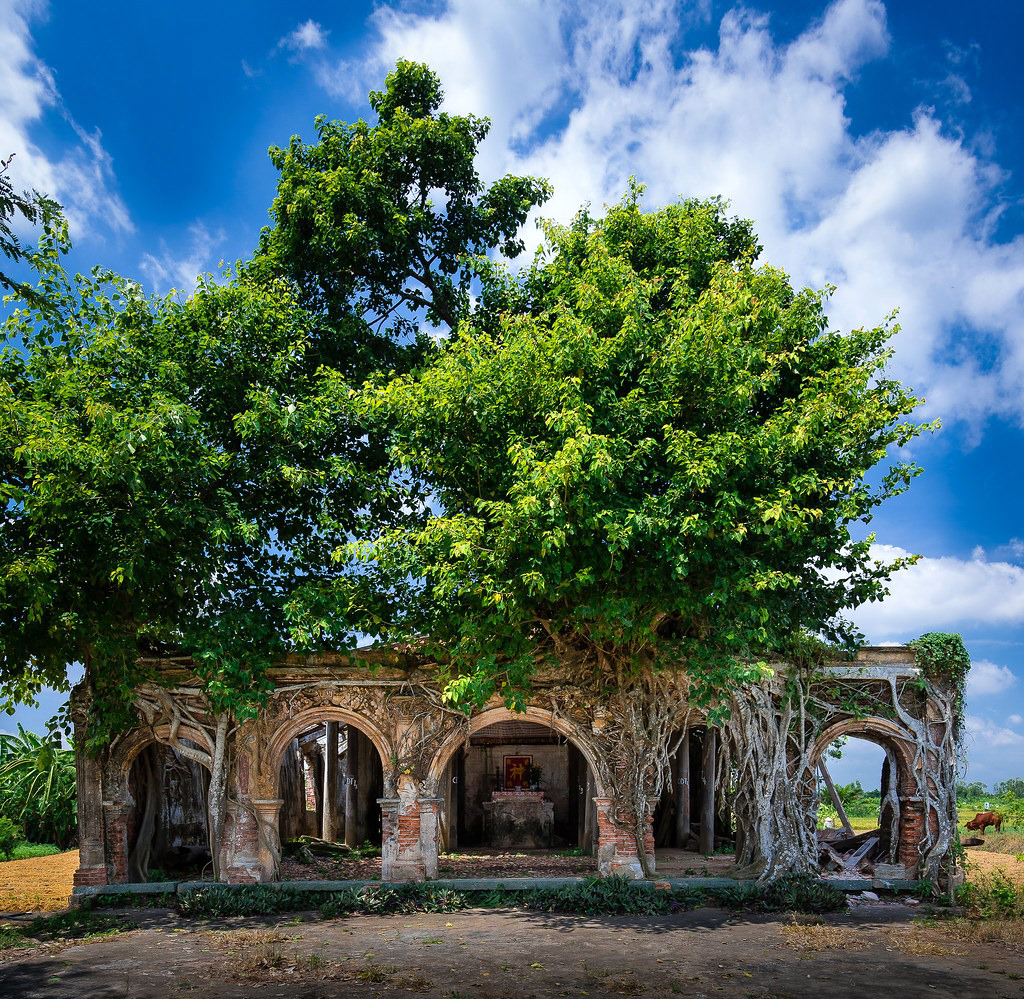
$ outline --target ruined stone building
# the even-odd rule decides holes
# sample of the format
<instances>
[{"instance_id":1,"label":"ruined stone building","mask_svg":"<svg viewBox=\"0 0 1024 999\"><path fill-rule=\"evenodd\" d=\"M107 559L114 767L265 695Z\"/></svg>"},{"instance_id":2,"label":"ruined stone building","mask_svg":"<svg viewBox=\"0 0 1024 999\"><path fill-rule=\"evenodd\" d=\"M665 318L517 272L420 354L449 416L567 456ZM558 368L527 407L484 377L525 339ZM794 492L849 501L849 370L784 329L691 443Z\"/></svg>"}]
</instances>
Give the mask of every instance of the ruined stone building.
<instances>
[{"instance_id":1,"label":"ruined stone building","mask_svg":"<svg viewBox=\"0 0 1024 999\"><path fill-rule=\"evenodd\" d=\"M277 879L282 843L305 834L357 844L367 840L381 844L383 880L437 878L439 854L472 847L572 848L595 855L598 874L638 877L657 868L659 848L713 850L723 840L736 844L737 863L811 870L817 862L814 834L817 794L815 768L829 745L843 735L858 735L883 747L880 876L917 877L945 862L954 824L955 716L949 692L923 678L908 647L863 648L854 662L827 663L805 677L796 697L784 664L761 688L733 698L727 720L716 726L688 702L681 680L665 674L657 682L661 745L645 745L649 708L626 700L590 700L555 670L541 671L525 709L515 713L496 700L467 715L444 706L429 666L410 655L377 650L344 657L293 658L270 671L275 691L257 718L235 725L227 734L223 835L219 848L222 876L234 883ZM215 724L191 679L188 660L168 659L149 664L160 674L160 687L139 689L139 723L94 759L79 750L80 865L76 886L136 881L148 868L166 868L202 852L208 841L207 801L211 775L188 749L212 756ZM89 721L88 694L79 688L72 698L77 747L84 747Z\"/></svg>"}]
</instances>

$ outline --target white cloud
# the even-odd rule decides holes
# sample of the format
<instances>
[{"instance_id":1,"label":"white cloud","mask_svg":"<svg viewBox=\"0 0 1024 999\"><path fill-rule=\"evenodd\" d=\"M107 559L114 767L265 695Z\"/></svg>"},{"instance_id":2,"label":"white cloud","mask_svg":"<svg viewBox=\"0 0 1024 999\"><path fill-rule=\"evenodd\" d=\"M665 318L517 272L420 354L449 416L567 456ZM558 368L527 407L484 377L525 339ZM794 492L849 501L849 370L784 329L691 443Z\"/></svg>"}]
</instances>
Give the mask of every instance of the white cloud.
<instances>
[{"instance_id":1,"label":"white cloud","mask_svg":"<svg viewBox=\"0 0 1024 999\"><path fill-rule=\"evenodd\" d=\"M133 225L126 207L116 191L116 182L111 158L104 148L98 131L89 132L78 124L64 105L50 69L34 55L30 25L45 15L46 4L35 0L14 0L0 6L0 149L4 158L12 152L17 154L9 175L16 189L38 189L63 203L73 237L101 227L117 232L132 232ZM33 127L47 115L55 113L61 116L76 138L60 159L49 159L32 140Z\"/></svg>"},{"instance_id":2,"label":"white cloud","mask_svg":"<svg viewBox=\"0 0 1024 999\"><path fill-rule=\"evenodd\" d=\"M998 665L988 660L977 660L972 663L967 690L968 701L977 697L988 696L1004 692L1014 686L1017 682L1017 676L1007 667Z\"/></svg>"},{"instance_id":3,"label":"white cloud","mask_svg":"<svg viewBox=\"0 0 1024 999\"><path fill-rule=\"evenodd\" d=\"M968 714L965 719L965 727L968 737L968 741L973 741L976 746L984 746L990 748L1000 748L1024 746L1024 735L1016 732L988 719Z\"/></svg>"},{"instance_id":4,"label":"white cloud","mask_svg":"<svg viewBox=\"0 0 1024 999\"><path fill-rule=\"evenodd\" d=\"M1014 714L1010 715L1007 720L1010 724L1015 725L1019 725L1024 722L1024 718L1020 714Z\"/></svg>"},{"instance_id":5,"label":"white cloud","mask_svg":"<svg viewBox=\"0 0 1024 999\"><path fill-rule=\"evenodd\" d=\"M188 229L190 239L188 248L183 252L173 252L164 240L159 254L145 253L139 266L156 292L165 292L173 288L189 293L195 288L197 275L210 271L213 252L227 239L226 234L222 229L212 233L202 222L195 222Z\"/></svg>"},{"instance_id":6,"label":"white cloud","mask_svg":"<svg viewBox=\"0 0 1024 999\"><path fill-rule=\"evenodd\" d=\"M278 48L286 48L299 53L323 49L326 45L326 34L319 23L310 19L302 23L293 31L280 40Z\"/></svg>"},{"instance_id":7,"label":"white cloud","mask_svg":"<svg viewBox=\"0 0 1024 999\"><path fill-rule=\"evenodd\" d=\"M989 561L983 550L977 548L967 560L949 556L925 558L894 576L888 585L891 594L884 601L864 605L853 612L852 617L869 638L899 636L914 637L928 630L954 630L967 624L1012 625L1024 623L1024 567L1003 561ZM877 560L888 561L911 554L903 549L893 546L875 544L871 553Z\"/></svg>"},{"instance_id":8,"label":"white cloud","mask_svg":"<svg viewBox=\"0 0 1024 999\"><path fill-rule=\"evenodd\" d=\"M1000 243L992 235L1004 172L958 138L931 109L907 107L902 128L859 136L846 116L845 89L867 63L890 53L885 8L879 0L837 0L788 45L775 41L769 18L738 6L723 16L715 48L689 48L677 5L664 0L605 0L584 5L554 0L521 0L480 4L471 0L450 0L429 14L381 5L370 18L376 33L361 62L318 66L318 78L332 91L360 97L399 56L425 60L442 75L451 109L491 115L496 125L480 164L486 177L514 170L550 177L557 193L543 213L565 220L584 202L600 203L620 198L631 173L648 183L650 205L663 204L682 195L726 195L738 213L755 219L769 260L788 268L798 283L840 285L829 311L841 329L875 323L899 306L903 328L893 372L927 395L930 413L979 421L989 413L1024 415L1024 237ZM986 351L997 363L979 361Z\"/></svg>"}]
</instances>

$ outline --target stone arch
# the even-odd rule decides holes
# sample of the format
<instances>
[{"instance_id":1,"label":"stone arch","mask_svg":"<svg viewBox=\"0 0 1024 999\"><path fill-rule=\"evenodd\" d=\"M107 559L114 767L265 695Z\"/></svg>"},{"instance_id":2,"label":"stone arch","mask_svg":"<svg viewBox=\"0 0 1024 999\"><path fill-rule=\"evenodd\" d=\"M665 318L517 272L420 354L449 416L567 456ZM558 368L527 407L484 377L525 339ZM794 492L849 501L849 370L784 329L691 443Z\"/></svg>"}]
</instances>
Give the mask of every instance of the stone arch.
<instances>
[{"instance_id":1,"label":"stone arch","mask_svg":"<svg viewBox=\"0 0 1024 999\"><path fill-rule=\"evenodd\" d=\"M904 867L906 876L912 876L919 859L919 843L925 820L917 793L914 765L917 745L913 734L893 720L874 716L864 718L849 718L835 723L822 731L814 743L809 758L812 772L829 746L842 736L860 738L875 744L885 752L889 764L883 764L883 775L887 765L895 769L888 793L883 778L879 820L880 828L888 830L889 860L898 860Z\"/></svg>"},{"instance_id":2,"label":"stone arch","mask_svg":"<svg viewBox=\"0 0 1024 999\"><path fill-rule=\"evenodd\" d=\"M875 716L863 718L849 718L835 723L822 731L812 746L809 758L811 766L815 767L829 746L843 736L862 738L892 752L898 761L900 784L912 780L916 740L910 732L892 720Z\"/></svg>"},{"instance_id":3,"label":"stone arch","mask_svg":"<svg viewBox=\"0 0 1024 999\"><path fill-rule=\"evenodd\" d=\"M520 711L514 711L502 705L486 708L471 717L468 729L463 728L452 734L435 753L428 770L429 778L436 784L442 780L445 768L459 747L465 743L471 736L495 723L506 721L529 721L544 725L571 741L587 762L594 779L597 797L605 798L606 792L592 746L578 731L575 727L549 710L533 706L526 706Z\"/></svg>"},{"instance_id":4,"label":"stone arch","mask_svg":"<svg viewBox=\"0 0 1024 999\"><path fill-rule=\"evenodd\" d=\"M111 752L106 765L104 796L108 801L121 801L127 804L135 804L129 789L129 776L132 765L140 753L150 745L157 744L175 749L171 734L171 725L167 722L151 726L136 728L118 742ZM204 751L212 754L213 750L208 733L186 724L180 724L176 732L177 739L187 739Z\"/></svg>"},{"instance_id":5,"label":"stone arch","mask_svg":"<svg viewBox=\"0 0 1024 999\"><path fill-rule=\"evenodd\" d=\"M273 790L272 798L277 796L280 766L285 750L293 739L320 724L330 721L353 725L369 738L385 765L385 782L387 782L387 764L394 756L390 740L377 724L363 714L341 705L329 703L307 708L281 721L272 732L267 742L265 756L267 763L267 776Z\"/></svg>"}]
</instances>

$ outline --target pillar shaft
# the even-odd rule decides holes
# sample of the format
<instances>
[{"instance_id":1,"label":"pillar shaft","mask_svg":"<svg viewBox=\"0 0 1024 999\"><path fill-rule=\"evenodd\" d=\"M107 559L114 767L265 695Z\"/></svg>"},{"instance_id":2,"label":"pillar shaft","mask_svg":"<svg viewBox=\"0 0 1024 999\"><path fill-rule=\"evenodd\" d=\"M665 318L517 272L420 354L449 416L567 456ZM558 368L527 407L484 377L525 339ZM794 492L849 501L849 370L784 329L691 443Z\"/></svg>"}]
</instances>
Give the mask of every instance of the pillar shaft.
<instances>
[{"instance_id":1,"label":"pillar shaft","mask_svg":"<svg viewBox=\"0 0 1024 999\"><path fill-rule=\"evenodd\" d=\"M689 730L683 736L677 755L677 771L678 775L676 789L677 810L676 817L676 847L685 847L691 833L690 757L689 748Z\"/></svg>"},{"instance_id":2,"label":"pillar shaft","mask_svg":"<svg viewBox=\"0 0 1024 999\"><path fill-rule=\"evenodd\" d=\"M326 726L324 779L323 799L322 838L327 841L334 841L337 835L338 815L338 792L339 724L334 721L327 721Z\"/></svg>"},{"instance_id":3,"label":"pillar shaft","mask_svg":"<svg viewBox=\"0 0 1024 999\"><path fill-rule=\"evenodd\" d=\"M709 726L705 734L702 763L704 792L701 816L700 843L700 852L706 855L714 854L716 791L717 732Z\"/></svg>"}]
</instances>

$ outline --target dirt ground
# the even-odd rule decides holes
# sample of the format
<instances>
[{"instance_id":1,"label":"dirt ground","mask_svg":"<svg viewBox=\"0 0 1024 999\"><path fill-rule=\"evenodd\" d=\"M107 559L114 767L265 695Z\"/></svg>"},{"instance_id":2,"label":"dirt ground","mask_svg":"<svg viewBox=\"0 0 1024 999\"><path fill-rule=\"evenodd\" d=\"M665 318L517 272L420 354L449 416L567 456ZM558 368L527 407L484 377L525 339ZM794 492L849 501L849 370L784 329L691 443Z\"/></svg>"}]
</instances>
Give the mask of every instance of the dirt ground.
<instances>
[{"instance_id":1,"label":"dirt ground","mask_svg":"<svg viewBox=\"0 0 1024 999\"><path fill-rule=\"evenodd\" d=\"M921 924L919 910L899 904L861 904L847 913L823 917L738 917L714 908L660 917L584 917L490 910L388 917L362 916L323 922L310 915L285 919L190 921L165 910L136 911L137 929L93 941L9 951L0 959L0 995L26 999L240 997L307 999L429 996L435 999L548 999L565 996L688 996L697 999L730 995L752 999L812 999L890 995L902 998L995 999L1024 997L1024 953L1018 923L1010 939L976 939L971 924Z\"/></svg>"}]
</instances>

